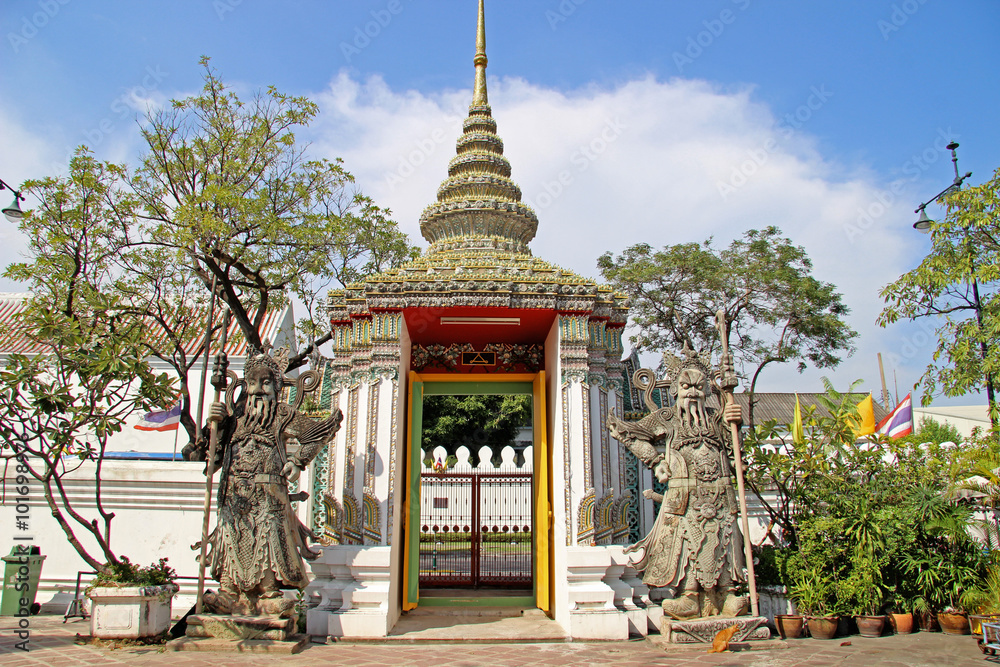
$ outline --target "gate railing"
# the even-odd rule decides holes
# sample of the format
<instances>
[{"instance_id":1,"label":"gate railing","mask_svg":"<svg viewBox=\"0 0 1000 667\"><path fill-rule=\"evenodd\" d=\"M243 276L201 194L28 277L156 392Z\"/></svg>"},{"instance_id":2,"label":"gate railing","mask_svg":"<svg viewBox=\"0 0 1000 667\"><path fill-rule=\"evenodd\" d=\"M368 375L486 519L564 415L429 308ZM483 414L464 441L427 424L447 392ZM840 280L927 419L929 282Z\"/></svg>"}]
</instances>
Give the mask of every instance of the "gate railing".
<instances>
[{"instance_id":1,"label":"gate railing","mask_svg":"<svg viewBox=\"0 0 1000 667\"><path fill-rule=\"evenodd\" d=\"M424 472L421 480L420 585L444 587L500 587L507 588L530 587L532 582L532 473L480 473Z\"/></svg>"}]
</instances>

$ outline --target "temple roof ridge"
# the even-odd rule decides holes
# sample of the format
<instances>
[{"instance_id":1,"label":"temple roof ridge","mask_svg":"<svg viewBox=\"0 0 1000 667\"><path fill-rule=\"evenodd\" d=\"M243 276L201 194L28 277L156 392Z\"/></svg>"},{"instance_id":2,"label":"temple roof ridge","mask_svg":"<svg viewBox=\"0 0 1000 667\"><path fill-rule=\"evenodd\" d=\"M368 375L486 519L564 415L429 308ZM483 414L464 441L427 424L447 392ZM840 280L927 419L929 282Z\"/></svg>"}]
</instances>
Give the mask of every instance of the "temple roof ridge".
<instances>
[{"instance_id":1,"label":"temple roof ridge","mask_svg":"<svg viewBox=\"0 0 1000 667\"><path fill-rule=\"evenodd\" d=\"M468 117L463 124L463 132L456 142L456 157L449 162L447 177L438 189L436 202L425 209L420 218L421 233L430 244L428 254L466 250L511 252L530 255L528 244L537 231L538 220L533 210L521 203L521 190L511 179L511 165L503 153L503 142L497 133L497 125L488 102L486 67L484 0L480 0L477 27L474 91Z\"/></svg>"}]
</instances>

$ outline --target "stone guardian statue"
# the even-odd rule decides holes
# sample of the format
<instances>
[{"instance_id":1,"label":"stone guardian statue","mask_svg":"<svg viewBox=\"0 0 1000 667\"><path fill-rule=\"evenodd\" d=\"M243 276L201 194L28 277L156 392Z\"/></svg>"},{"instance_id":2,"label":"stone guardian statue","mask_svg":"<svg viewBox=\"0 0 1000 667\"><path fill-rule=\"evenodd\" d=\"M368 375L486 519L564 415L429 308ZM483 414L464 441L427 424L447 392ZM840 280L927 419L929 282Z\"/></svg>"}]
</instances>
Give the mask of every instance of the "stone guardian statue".
<instances>
[{"instance_id":1,"label":"stone guardian statue","mask_svg":"<svg viewBox=\"0 0 1000 667\"><path fill-rule=\"evenodd\" d=\"M705 406L710 391L721 393L707 362L685 347L683 359L667 357L667 378L659 381L648 368L635 372L634 383L643 390L650 414L636 422L626 422L610 414L608 426L612 436L624 444L667 487L663 495L646 488L644 497L661 505L653 526L644 538L627 549L625 553L642 553L634 565L643 575L643 583L655 587L669 587L674 597L662 602L665 615L680 620L714 616L735 617L747 613L747 597L735 594L737 586L745 581L743 539L738 522L739 510L735 492L730 423L742 423L740 406L732 403L720 413ZM653 389L667 386L674 405L660 409L652 400ZM733 367L729 356L722 359L720 375Z\"/></svg>"},{"instance_id":2,"label":"stone guardian statue","mask_svg":"<svg viewBox=\"0 0 1000 667\"><path fill-rule=\"evenodd\" d=\"M208 419L218 421L220 450L217 525L209 537L211 576L220 582L220 593L206 603L217 612L246 615L292 616L295 600L285 600L281 589L303 589L308 582L303 559L315 559L319 554L308 547L307 540L317 539L310 529L300 522L292 507L291 500L300 500L307 494L289 494L289 487L339 428L343 417L340 409L325 420L312 419L297 411L306 392L316 387L319 375L311 371L301 374L297 382L285 378L288 351L282 348L273 355L257 352L246 361L244 380L231 383L224 402L212 403ZM280 391L285 384L297 386L294 405L279 401ZM289 456L287 446L291 440L298 441L299 448ZM240 388L243 394L234 403L234 396Z\"/></svg>"}]
</instances>

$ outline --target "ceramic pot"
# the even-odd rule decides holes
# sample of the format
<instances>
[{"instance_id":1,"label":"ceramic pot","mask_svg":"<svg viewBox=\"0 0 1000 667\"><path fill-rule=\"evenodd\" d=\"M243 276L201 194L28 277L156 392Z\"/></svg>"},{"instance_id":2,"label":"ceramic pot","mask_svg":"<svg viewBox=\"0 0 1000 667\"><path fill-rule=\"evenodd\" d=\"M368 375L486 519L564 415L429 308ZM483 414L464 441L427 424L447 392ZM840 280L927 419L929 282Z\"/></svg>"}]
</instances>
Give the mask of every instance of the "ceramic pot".
<instances>
[{"instance_id":1,"label":"ceramic pot","mask_svg":"<svg viewBox=\"0 0 1000 667\"><path fill-rule=\"evenodd\" d=\"M891 627L898 634L909 634L913 632L914 626L913 613L893 613L888 616Z\"/></svg>"},{"instance_id":2,"label":"ceramic pot","mask_svg":"<svg viewBox=\"0 0 1000 667\"><path fill-rule=\"evenodd\" d=\"M815 617L807 617L807 623L811 636L818 639L832 639L836 636L839 621L839 617L835 616Z\"/></svg>"},{"instance_id":3,"label":"ceramic pot","mask_svg":"<svg viewBox=\"0 0 1000 667\"><path fill-rule=\"evenodd\" d=\"M858 627L859 634L864 637L877 637L881 636L885 622L885 616L858 615L854 616Z\"/></svg>"},{"instance_id":4,"label":"ceramic pot","mask_svg":"<svg viewBox=\"0 0 1000 667\"><path fill-rule=\"evenodd\" d=\"M970 628L969 619L966 613L952 613L938 612L937 617L938 621L943 632L947 634L958 635L963 635L970 634Z\"/></svg>"},{"instance_id":5,"label":"ceramic pot","mask_svg":"<svg viewBox=\"0 0 1000 667\"><path fill-rule=\"evenodd\" d=\"M1000 614L970 614L969 617L971 633L975 635L982 635L982 622L989 622L994 623L1000 621Z\"/></svg>"},{"instance_id":6,"label":"ceramic pot","mask_svg":"<svg viewBox=\"0 0 1000 667\"><path fill-rule=\"evenodd\" d=\"M783 639L794 639L801 638L803 633L804 619L801 615L785 615L781 614L775 616L775 624L780 637Z\"/></svg>"}]
</instances>

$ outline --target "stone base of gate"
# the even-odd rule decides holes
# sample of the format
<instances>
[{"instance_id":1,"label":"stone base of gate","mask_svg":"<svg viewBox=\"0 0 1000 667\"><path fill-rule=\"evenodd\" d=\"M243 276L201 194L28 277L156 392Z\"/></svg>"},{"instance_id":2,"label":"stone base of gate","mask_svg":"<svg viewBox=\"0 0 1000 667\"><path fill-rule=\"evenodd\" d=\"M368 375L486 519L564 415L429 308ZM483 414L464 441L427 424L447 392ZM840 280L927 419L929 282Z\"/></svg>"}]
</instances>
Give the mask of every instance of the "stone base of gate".
<instances>
[{"instance_id":1,"label":"stone base of gate","mask_svg":"<svg viewBox=\"0 0 1000 667\"><path fill-rule=\"evenodd\" d=\"M336 545L322 548L322 555L310 564L315 577L305 591L311 606L307 613L307 634L314 637L357 638L386 637L399 617L398 605L390 604L390 589L392 584L391 547Z\"/></svg>"},{"instance_id":2,"label":"stone base of gate","mask_svg":"<svg viewBox=\"0 0 1000 667\"><path fill-rule=\"evenodd\" d=\"M607 547L574 547L566 549L570 635L575 640L628 640L630 624L628 614L615 605L616 591L604 581L613 565L612 553Z\"/></svg>"}]
</instances>

